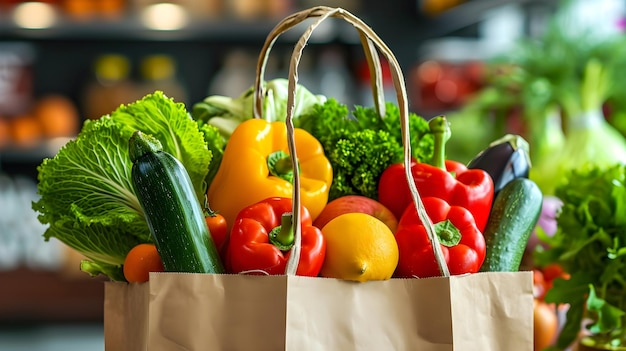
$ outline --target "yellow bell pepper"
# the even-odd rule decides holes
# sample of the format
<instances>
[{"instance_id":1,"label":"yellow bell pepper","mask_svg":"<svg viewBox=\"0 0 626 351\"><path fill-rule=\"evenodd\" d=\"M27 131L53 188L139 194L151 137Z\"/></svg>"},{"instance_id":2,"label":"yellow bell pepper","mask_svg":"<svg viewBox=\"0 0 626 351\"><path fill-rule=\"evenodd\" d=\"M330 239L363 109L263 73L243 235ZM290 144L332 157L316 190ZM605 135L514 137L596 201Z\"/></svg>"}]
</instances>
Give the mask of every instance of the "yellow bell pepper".
<instances>
[{"instance_id":1,"label":"yellow bell pepper","mask_svg":"<svg viewBox=\"0 0 626 351\"><path fill-rule=\"evenodd\" d=\"M270 122L260 119L250 119L239 124L228 140L218 172L210 185L207 193L210 206L224 216L230 228L240 210L259 201L275 196L291 197L293 188L289 178L292 173L292 165L288 155L286 128L284 122ZM301 191L301 202L309 211L313 220L318 216L328 201L328 195L333 175L331 164L326 157L319 141L305 130L295 128L294 137L298 156Z\"/></svg>"}]
</instances>

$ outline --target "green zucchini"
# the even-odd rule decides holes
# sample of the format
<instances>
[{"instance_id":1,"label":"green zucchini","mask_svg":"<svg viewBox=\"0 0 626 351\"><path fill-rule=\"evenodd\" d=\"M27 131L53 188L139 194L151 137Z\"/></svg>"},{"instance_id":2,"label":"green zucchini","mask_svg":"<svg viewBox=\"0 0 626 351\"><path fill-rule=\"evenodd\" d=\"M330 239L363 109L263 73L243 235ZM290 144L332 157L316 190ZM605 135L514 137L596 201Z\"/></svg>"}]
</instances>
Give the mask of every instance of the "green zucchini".
<instances>
[{"instance_id":1,"label":"green zucchini","mask_svg":"<svg viewBox=\"0 0 626 351\"><path fill-rule=\"evenodd\" d=\"M204 273L224 273L224 268L207 226L202 208L197 198L188 174L182 163L172 155L164 151L159 140L149 135L136 131L129 140L129 155L133 164L131 174L133 186L143 211L156 246L163 262L164 270L171 272Z\"/></svg>"},{"instance_id":2,"label":"green zucchini","mask_svg":"<svg viewBox=\"0 0 626 351\"><path fill-rule=\"evenodd\" d=\"M518 271L531 234L539 218L542 209L543 195L540 189L532 180L525 178L516 178L503 187L494 200L493 206L484 233L486 244L486 256L480 270L484 272L490 271L503 272L513 272Z\"/></svg>"}]
</instances>

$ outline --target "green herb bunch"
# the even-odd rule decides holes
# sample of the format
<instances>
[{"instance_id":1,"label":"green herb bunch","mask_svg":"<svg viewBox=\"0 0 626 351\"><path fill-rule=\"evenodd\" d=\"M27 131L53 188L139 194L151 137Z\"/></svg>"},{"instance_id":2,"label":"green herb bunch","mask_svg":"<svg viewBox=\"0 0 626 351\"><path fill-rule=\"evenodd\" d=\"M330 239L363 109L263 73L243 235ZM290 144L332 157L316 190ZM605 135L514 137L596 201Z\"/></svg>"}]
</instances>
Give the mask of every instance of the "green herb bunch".
<instances>
[{"instance_id":1,"label":"green herb bunch","mask_svg":"<svg viewBox=\"0 0 626 351\"><path fill-rule=\"evenodd\" d=\"M570 275L569 279L556 279L553 286L546 295L546 301L561 304L569 304L565 325L559 336L556 347L565 350L579 335L583 320L590 320L589 324L585 326L599 343L614 346L626 346L626 164L617 164L609 167L590 166L571 171L567 176L565 181L556 188L556 195L562 200L563 204L557 215L557 231L553 237L540 236L548 245L548 249L535 252L535 261L540 266L556 262Z\"/></svg>"}]
</instances>

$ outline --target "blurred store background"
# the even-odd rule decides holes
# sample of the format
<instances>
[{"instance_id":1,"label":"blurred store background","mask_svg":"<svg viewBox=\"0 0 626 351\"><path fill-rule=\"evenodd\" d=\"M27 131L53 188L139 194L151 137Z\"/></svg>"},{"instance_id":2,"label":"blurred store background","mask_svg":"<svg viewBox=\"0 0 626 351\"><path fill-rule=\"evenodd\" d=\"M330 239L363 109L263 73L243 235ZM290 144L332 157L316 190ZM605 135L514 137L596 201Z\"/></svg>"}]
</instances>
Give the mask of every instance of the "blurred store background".
<instances>
[{"instance_id":1,"label":"blurred store background","mask_svg":"<svg viewBox=\"0 0 626 351\"><path fill-rule=\"evenodd\" d=\"M36 197L37 166L77 133L84 120L95 119L114 110L119 104L131 102L157 89L189 106L212 94L236 96L253 84L257 54L267 34L278 20L297 10L316 5L340 6L352 11L372 27L396 54L406 76L411 110L426 118L442 113L464 119L462 112L492 81L491 62L511 51L522 38L541 38L554 14L568 3L574 23L562 23L563 32L594 26L598 40L621 34L626 4L624 0L585 0L569 2L553 0L396 0L385 1L243 0L52 0L32 1L0 0L0 351L102 350L102 280L77 271L80 257L58 242L45 242L41 236L44 230L30 206ZM347 104L370 104L369 78L358 37L347 24L331 20L314 35L301 65L300 81L312 91L334 97ZM461 148L452 150L462 159L485 146L496 121L482 109L484 128L468 128ZM295 35L285 34L276 45L267 77L285 77ZM507 107L505 120L499 120L501 131L526 132L528 125L511 103ZM505 104L506 93L495 99Z\"/></svg>"}]
</instances>

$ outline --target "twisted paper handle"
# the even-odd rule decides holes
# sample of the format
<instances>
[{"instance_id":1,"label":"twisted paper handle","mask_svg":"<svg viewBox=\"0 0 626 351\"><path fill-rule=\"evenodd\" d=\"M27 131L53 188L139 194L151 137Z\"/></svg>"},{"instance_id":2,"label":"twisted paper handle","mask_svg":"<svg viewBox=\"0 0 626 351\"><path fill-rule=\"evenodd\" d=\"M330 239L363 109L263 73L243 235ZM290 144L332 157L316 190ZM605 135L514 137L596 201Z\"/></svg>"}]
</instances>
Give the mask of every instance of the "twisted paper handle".
<instances>
[{"instance_id":1,"label":"twisted paper handle","mask_svg":"<svg viewBox=\"0 0 626 351\"><path fill-rule=\"evenodd\" d=\"M409 130L409 114L407 96L404 77L399 64L392 52L370 27L357 17L344 9L318 6L292 14L277 24L267 37L258 59L254 92L254 116L262 119L263 83L265 70L269 57L269 52L279 36L296 25L310 18L316 18L313 22L304 32L294 47L289 66L288 93L286 122L289 152L293 166L293 219L295 231L295 242L286 269L286 274L295 274L299 262L301 245L300 210L300 180L298 167L297 152L294 140L293 111L294 113L298 73L297 69L302 55L303 50L314 30L326 19L332 17L343 19L354 26L358 30L372 76L372 88L374 96L375 106L381 117L385 115L384 109L385 103L382 86L382 74L378 53L382 54L389 63L400 114L403 148L404 146L404 163L405 173L413 201L416 206L419 217L424 224L442 275L446 277L450 275L440 244L432 223L426 212L411 172L411 150Z\"/></svg>"}]
</instances>

